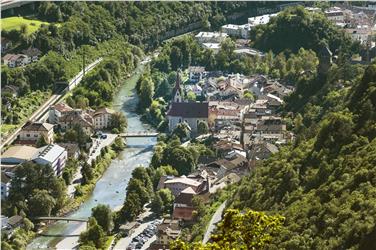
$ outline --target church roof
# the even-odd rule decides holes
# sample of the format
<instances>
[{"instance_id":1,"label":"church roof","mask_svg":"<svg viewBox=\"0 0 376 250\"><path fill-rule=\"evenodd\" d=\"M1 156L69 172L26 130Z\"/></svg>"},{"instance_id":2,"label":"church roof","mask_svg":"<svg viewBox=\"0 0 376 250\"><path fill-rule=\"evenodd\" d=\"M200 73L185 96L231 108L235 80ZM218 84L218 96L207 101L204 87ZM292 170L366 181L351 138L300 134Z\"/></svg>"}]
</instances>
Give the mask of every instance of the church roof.
<instances>
[{"instance_id":1,"label":"church roof","mask_svg":"<svg viewBox=\"0 0 376 250\"><path fill-rule=\"evenodd\" d=\"M200 103L196 102L173 102L168 112L167 113L168 116L174 116L186 118L208 118L209 114L209 109L208 102L204 102Z\"/></svg>"}]
</instances>

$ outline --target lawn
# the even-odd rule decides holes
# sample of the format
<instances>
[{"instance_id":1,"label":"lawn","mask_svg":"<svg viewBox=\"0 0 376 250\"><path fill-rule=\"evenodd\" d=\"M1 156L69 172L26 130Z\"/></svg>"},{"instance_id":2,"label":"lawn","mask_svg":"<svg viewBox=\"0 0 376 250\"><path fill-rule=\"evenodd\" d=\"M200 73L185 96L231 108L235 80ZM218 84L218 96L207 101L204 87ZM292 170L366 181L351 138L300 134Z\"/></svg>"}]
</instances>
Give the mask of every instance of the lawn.
<instances>
[{"instance_id":1,"label":"lawn","mask_svg":"<svg viewBox=\"0 0 376 250\"><path fill-rule=\"evenodd\" d=\"M38 30L41 25L43 24L47 25L50 23L37 20L29 19L22 17L10 17L6 18L2 18L1 21L1 29L4 30L8 31L14 29L20 30L20 29L23 24L27 25L27 34L29 34L33 33Z\"/></svg>"}]
</instances>

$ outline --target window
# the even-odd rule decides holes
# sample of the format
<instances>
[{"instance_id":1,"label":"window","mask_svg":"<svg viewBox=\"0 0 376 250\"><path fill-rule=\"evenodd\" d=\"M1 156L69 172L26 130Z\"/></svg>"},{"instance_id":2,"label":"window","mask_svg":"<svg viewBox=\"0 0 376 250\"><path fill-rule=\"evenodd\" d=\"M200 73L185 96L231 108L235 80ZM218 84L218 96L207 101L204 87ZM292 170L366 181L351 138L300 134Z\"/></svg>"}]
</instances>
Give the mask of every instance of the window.
<instances>
[{"instance_id":1,"label":"window","mask_svg":"<svg viewBox=\"0 0 376 250\"><path fill-rule=\"evenodd\" d=\"M182 119L180 117L179 119L179 123L181 123Z\"/></svg>"},{"instance_id":2,"label":"window","mask_svg":"<svg viewBox=\"0 0 376 250\"><path fill-rule=\"evenodd\" d=\"M25 135L28 137L30 137L30 134Z\"/></svg>"},{"instance_id":3,"label":"window","mask_svg":"<svg viewBox=\"0 0 376 250\"><path fill-rule=\"evenodd\" d=\"M38 134L34 134L34 137L38 137Z\"/></svg>"}]
</instances>

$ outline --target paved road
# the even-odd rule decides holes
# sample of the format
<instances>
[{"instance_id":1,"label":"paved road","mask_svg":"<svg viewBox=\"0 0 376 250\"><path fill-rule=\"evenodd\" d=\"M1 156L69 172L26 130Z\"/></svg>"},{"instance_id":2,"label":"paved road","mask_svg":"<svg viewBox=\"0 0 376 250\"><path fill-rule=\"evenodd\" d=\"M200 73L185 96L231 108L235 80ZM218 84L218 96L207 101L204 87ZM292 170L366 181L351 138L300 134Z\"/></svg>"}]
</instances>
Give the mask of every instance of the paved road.
<instances>
[{"instance_id":1,"label":"paved road","mask_svg":"<svg viewBox=\"0 0 376 250\"><path fill-rule=\"evenodd\" d=\"M222 217L223 209L224 211L227 200L223 202L214 214L213 217L212 217L207 230L204 237L203 242L204 244L208 242L212 233L216 227L216 223L220 221Z\"/></svg>"},{"instance_id":2,"label":"paved road","mask_svg":"<svg viewBox=\"0 0 376 250\"><path fill-rule=\"evenodd\" d=\"M79 84L83 77L83 71L81 71L69 82L69 86L65 89L59 94L55 94L53 95L40 107L30 116L29 120L34 121L40 121L45 115L48 111L50 107L51 106L55 104L64 96L66 92L71 90ZM0 150L1 150L7 145L13 142L17 137L22 128L26 123L26 122L22 124L16 129L16 130L3 141L1 143ZM95 61L86 67L85 70L86 73L92 70L96 65L102 61L102 58L100 58Z\"/></svg>"}]
</instances>

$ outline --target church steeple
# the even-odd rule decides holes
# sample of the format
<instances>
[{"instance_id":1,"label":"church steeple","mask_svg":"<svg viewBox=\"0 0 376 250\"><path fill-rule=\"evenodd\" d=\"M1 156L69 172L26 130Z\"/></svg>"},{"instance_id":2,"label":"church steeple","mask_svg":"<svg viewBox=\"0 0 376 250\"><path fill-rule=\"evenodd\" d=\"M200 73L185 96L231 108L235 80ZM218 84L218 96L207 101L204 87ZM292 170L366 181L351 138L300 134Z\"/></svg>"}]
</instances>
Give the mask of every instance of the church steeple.
<instances>
[{"instance_id":1,"label":"church steeple","mask_svg":"<svg viewBox=\"0 0 376 250\"><path fill-rule=\"evenodd\" d=\"M181 78L180 73L181 75L181 71L182 70L178 69L176 78L176 82L175 86L173 90L173 101L176 102L182 102L183 100L183 92L181 86Z\"/></svg>"}]
</instances>

